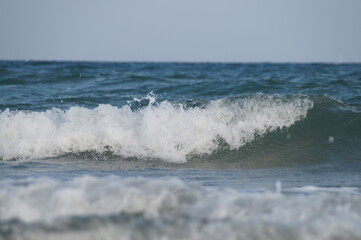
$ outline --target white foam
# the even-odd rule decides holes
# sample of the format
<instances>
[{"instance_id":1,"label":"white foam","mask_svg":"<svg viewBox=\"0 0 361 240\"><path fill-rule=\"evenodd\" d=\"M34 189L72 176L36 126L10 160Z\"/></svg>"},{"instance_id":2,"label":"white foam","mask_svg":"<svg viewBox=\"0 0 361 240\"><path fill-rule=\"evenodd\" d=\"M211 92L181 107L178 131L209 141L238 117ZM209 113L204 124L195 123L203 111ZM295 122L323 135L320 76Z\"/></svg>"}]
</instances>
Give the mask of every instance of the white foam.
<instances>
[{"instance_id":1,"label":"white foam","mask_svg":"<svg viewBox=\"0 0 361 240\"><path fill-rule=\"evenodd\" d=\"M73 217L87 217L95 221L88 231L92 233L117 234L129 232L138 232L144 234L138 239L159 239L163 236L173 239L220 239L226 235L234 239L351 239L359 239L361 235L360 223L361 217L360 194L335 193L303 194L286 194L270 192L248 193L227 189L211 188L185 183L178 179L158 179L110 177L102 178L85 176L67 181L58 181L46 178L34 179L6 180L0 181L0 220L4 223L17 219L29 227L29 236L35 232L37 225L48 224L53 228L65 221L59 234L77 233L68 229L71 224L65 224ZM147 228L155 230L154 235L148 235ZM128 218L122 222L121 214L125 214ZM22 231L10 231L15 235ZM120 221L114 221L114 217L118 216ZM129 236L122 239L135 239ZM104 220L98 222L99 217Z\"/></svg>"},{"instance_id":2,"label":"white foam","mask_svg":"<svg viewBox=\"0 0 361 240\"><path fill-rule=\"evenodd\" d=\"M211 101L203 108L186 108L179 104L175 104L165 101L156 104L152 96L148 96L150 104L142 109L133 112L127 104L120 108L109 105L100 105L94 109L89 109L82 107L72 107L67 110L52 109L44 112L20 111L14 111L6 110L0 113L0 156L5 160L16 158L29 158L33 159L59 156L68 153L77 153L87 151L103 152L109 148L115 154L127 157L142 157L159 158L167 161L178 162L185 162L189 154L209 154L218 148L218 139L223 139L231 148L236 149L253 140L257 135L261 136L270 131L290 126L306 116L308 110L313 107L312 101L306 97L296 97L289 99L282 97L258 94L253 96L234 100L227 99Z\"/></svg>"}]
</instances>

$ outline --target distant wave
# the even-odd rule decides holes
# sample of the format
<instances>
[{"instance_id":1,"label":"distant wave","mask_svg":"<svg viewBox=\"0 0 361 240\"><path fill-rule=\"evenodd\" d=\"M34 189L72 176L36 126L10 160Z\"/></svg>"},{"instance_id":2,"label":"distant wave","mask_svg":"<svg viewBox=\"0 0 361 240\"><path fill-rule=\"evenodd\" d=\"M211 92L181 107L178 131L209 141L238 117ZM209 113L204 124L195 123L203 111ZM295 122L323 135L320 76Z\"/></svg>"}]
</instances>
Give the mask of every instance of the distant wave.
<instances>
[{"instance_id":1,"label":"distant wave","mask_svg":"<svg viewBox=\"0 0 361 240\"><path fill-rule=\"evenodd\" d=\"M170 162L185 163L188 156L210 154L218 150L222 144L231 150L237 149L268 133L288 127L305 118L308 112L313 106L313 102L309 97L300 95L284 96L258 94L234 98L228 98L206 102L202 104L180 103L171 103L167 101L157 102L154 95L148 94L146 98L132 100L120 108L109 105L99 105L95 110L82 107L72 107L67 110L53 109L43 112L6 110L0 113L0 155L3 160L18 159L36 159L60 156L65 154L92 151L100 153L107 152L124 157L155 158Z\"/></svg>"}]
</instances>

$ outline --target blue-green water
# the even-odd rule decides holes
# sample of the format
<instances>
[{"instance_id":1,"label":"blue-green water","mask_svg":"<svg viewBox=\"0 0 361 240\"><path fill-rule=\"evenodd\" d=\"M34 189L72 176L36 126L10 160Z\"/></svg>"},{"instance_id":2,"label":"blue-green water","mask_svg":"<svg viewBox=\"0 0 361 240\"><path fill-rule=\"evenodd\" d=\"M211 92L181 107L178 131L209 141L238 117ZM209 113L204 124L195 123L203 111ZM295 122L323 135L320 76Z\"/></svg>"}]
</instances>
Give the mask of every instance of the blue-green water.
<instances>
[{"instance_id":1,"label":"blue-green water","mask_svg":"<svg viewBox=\"0 0 361 240\"><path fill-rule=\"evenodd\" d=\"M16 62L0 61L0 239L66 239L78 237L82 239L339 239L361 239L361 64L238 64L204 63L108 63L86 62Z\"/></svg>"}]
</instances>

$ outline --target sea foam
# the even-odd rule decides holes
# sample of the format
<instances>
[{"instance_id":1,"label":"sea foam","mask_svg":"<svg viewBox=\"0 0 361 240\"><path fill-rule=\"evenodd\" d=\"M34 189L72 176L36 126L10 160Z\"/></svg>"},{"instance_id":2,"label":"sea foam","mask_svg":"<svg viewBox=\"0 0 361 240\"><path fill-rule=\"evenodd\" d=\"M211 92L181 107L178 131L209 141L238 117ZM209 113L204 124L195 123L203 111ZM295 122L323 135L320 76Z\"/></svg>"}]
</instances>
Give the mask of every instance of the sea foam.
<instances>
[{"instance_id":1,"label":"sea foam","mask_svg":"<svg viewBox=\"0 0 361 240\"><path fill-rule=\"evenodd\" d=\"M271 191L248 193L225 188L211 188L184 182L175 178L158 179L136 178L124 178L113 176L103 178L88 176L84 176L66 181L61 181L45 178L0 180L0 235L20 240L25 235L27 239L69 239L77 236L83 239L92 239L99 234L102 236L96 239L221 239L225 236L230 239L360 239L361 235L360 224L361 220L360 195L346 192L334 193L329 192L289 194ZM133 234L140 234L136 238Z\"/></svg>"},{"instance_id":2,"label":"sea foam","mask_svg":"<svg viewBox=\"0 0 361 240\"><path fill-rule=\"evenodd\" d=\"M308 97L302 96L283 97L260 94L237 98L216 100L210 101L203 107L188 107L183 104L166 101L156 102L154 96L149 94L146 98L150 102L147 106L133 110L130 104L119 107L104 104L92 109L76 106L66 110L52 109L44 112L24 111L12 111L8 109L0 113L0 156L3 160L16 159L37 159L60 156L69 153L78 153L88 151L95 151L101 153L108 151L124 157L157 158L171 162L186 162L189 155L194 154L210 154L218 148L220 140L225 142L230 149L236 149L252 141L257 137L278 129L286 128L305 117L309 109L313 108L313 102ZM135 99L132 101L140 101L143 99Z\"/></svg>"}]
</instances>

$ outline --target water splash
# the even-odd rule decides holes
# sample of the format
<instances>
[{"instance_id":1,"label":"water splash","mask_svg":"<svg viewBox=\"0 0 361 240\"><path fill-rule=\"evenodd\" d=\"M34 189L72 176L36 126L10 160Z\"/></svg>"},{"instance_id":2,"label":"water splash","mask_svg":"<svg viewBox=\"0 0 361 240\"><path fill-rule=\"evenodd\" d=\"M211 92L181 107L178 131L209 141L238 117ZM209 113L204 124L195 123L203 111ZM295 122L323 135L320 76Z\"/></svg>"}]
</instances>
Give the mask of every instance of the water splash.
<instances>
[{"instance_id":1,"label":"water splash","mask_svg":"<svg viewBox=\"0 0 361 240\"><path fill-rule=\"evenodd\" d=\"M258 94L240 98L224 99L211 101L204 107L195 107L187 108L180 104L173 104L167 101L157 102L154 94L150 93L145 98L136 99L120 108L109 105L100 105L94 109L79 107L72 107L67 110L54 109L43 112L21 111L5 111L0 114L0 156L5 160L15 158L42 158L58 156L68 153L77 153L87 151L105 152L111 150L114 154L126 157L157 158L172 162L186 162L187 156L191 154L210 154L218 148L221 140L231 149L236 149L252 141L257 137L282 128L286 128L305 117L309 109L313 108L313 102L307 97L303 96L283 97L275 95L268 95ZM147 101L146 106L133 110L131 104L140 102Z\"/></svg>"}]
</instances>

